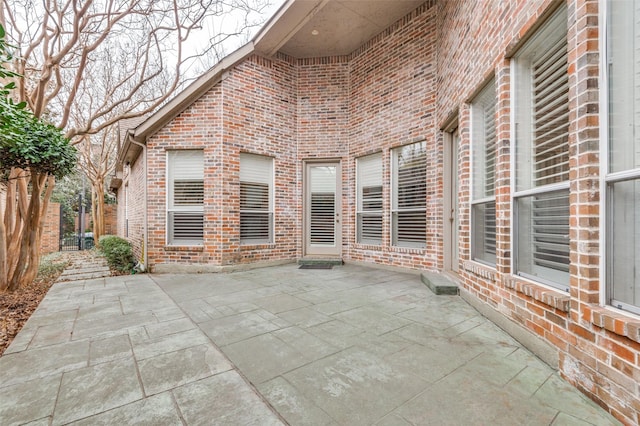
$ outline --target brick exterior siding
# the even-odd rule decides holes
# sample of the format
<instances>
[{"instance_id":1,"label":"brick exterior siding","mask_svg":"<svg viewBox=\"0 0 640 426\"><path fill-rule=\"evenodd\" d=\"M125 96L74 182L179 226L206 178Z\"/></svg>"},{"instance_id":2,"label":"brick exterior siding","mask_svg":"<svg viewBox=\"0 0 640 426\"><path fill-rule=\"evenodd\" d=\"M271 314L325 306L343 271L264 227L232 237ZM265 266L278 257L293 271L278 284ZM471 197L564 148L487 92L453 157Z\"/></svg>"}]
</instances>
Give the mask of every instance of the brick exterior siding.
<instances>
[{"instance_id":1,"label":"brick exterior siding","mask_svg":"<svg viewBox=\"0 0 640 426\"><path fill-rule=\"evenodd\" d=\"M137 259L146 264L144 257L144 221L145 191L144 186L147 181L145 170L145 164L144 157L142 154L136 161L131 164L125 165L123 172L123 182L117 193L117 214L116 227L118 236L128 239L132 244L134 253Z\"/></svg>"},{"instance_id":2,"label":"brick exterior siding","mask_svg":"<svg viewBox=\"0 0 640 426\"><path fill-rule=\"evenodd\" d=\"M114 204L108 204L104 206L104 216L105 224L104 222L105 230L105 235L118 235L117 220L117 210L118 206Z\"/></svg>"},{"instance_id":3,"label":"brick exterior siding","mask_svg":"<svg viewBox=\"0 0 640 426\"><path fill-rule=\"evenodd\" d=\"M148 216L149 267L177 264L225 266L268 261L293 261L303 256L303 162L318 159L340 160L342 171L342 259L426 270L444 269L445 126L456 121L460 138L457 157L459 222L458 269L463 294L536 335L558 352L558 369L565 378L626 424L640 423L640 318L601 307L600 258L600 103L599 0L568 0L570 199L570 292L564 293L512 274L512 198L511 57L560 2L549 0L494 1L447 0L427 2L348 56L326 58L294 59L278 53L273 59L252 55L225 73L221 81L146 141L149 172L145 174L142 156L133 164L119 192L118 233L123 234L122 192L127 182L129 186L129 237L140 255L142 251L144 215ZM471 260L470 188L471 181L470 101L491 78L495 78L497 147L496 164L496 266L491 267ZM392 247L390 239L390 165L392 148L419 141L427 142L427 243L425 249ZM168 149L205 149L204 245L200 247L171 247L166 245L166 153ZM247 246L240 244L239 169L240 151L265 155L275 158L275 243ZM356 244L356 158L376 152L383 152L383 240L381 246ZM143 212L144 184L148 186L148 209Z\"/></svg>"},{"instance_id":4,"label":"brick exterior siding","mask_svg":"<svg viewBox=\"0 0 640 426\"><path fill-rule=\"evenodd\" d=\"M47 211L45 217L43 218L44 222L42 236L40 254L46 254L59 251L60 241L60 203L49 202Z\"/></svg>"}]
</instances>

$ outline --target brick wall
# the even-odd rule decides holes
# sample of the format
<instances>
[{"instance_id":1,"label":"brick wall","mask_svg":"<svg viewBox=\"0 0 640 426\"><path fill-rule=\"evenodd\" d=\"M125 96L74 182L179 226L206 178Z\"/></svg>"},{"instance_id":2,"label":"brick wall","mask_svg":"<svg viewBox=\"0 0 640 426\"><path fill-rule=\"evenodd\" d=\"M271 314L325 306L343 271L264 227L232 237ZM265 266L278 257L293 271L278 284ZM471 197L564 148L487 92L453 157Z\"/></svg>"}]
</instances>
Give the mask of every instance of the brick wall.
<instances>
[{"instance_id":1,"label":"brick wall","mask_svg":"<svg viewBox=\"0 0 640 426\"><path fill-rule=\"evenodd\" d=\"M133 250L137 259L144 260L144 218L145 214L151 214L144 211L145 201L145 197L144 186L147 181L147 177L145 173L145 167L144 154L142 154L131 164L124 166L123 182L118 191L117 198L118 219L117 222L117 235L127 239L132 243ZM153 228L149 228L151 233Z\"/></svg>"},{"instance_id":2,"label":"brick wall","mask_svg":"<svg viewBox=\"0 0 640 426\"><path fill-rule=\"evenodd\" d=\"M604 291L600 286L599 159L599 55L598 0L568 0L569 95L570 123L570 201L571 207L570 235L571 247L570 290L568 294L512 275L511 230L511 96L510 61L506 53L514 53L520 42L528 37L558 3L550 1L503 2L498 9L488 2L447 1L439 3L438 20L439 34L436 124L440 126L457 111L461 138L458 162L461 177L459 197L461 205L460 254L460 275L464 289L470 295L540 337L558 351L560 373L570 382L625 423L638 425L640 404L637 381L640 376L640 346L637 332L640 320L599 307L600 294ZM491 268L470 260L469 184L465 178L470 172L469 100L492 75L496 79L498 149L496 185L497 253L496 268Z\"/></svg>"},{"instance_id":3,"label":"brick wall","mask_svg":"<svg viewBox=\"0 0 640 426\"><path fill-rule=\"evenodd\" d=\"M59 251L60 237L60 203L49 202L47 212L44 218L44 223L40 253L45 254Z\"/></svg>"},{"instance_id":4,"label":"brick wall","mask_svg":"<svg viewBox=\"0 0 640 426\"><path fill-rule=\"evenodd\" d=\"M383 241L381 246L356 244L355 239L356 206L355 169L356 158L367 154L383 151L383 186L389 189L391 182L390 169L391 149L399 146L418 141L427 141L427 185L437 187L441 174L441 146L437 140L434 125L435 102L436 22L435 2L431 0L383 32L352 54L350 81L349 125L350 131L347 183L344 190L347 221L349 225L344 231L347 244L346 259L422 269L435 269L438 265L438 257L441 252L441 221L427 221L427 249L393 247L390 240L390 214L383 214ZM441 217L441 194L429 190L427 218ZM383 207L385 212L389 212L391 207L390 191L384 190L383 195Z\"/></svg>"},{"instance_id":5,"label":"brick wall","mask_svg":"<svg viewBox=\"0 0 640 426\"><path fill-rule=\"evenodd\" d=\"M352 171L352 166L349 160L349 111L350 65L347 57L337 57L333 58L318 58L297 60L298 96L297 122L298 154L296 164L299 176L303 176L305 163L321 159L339 160L341 164L338 180L342 197L342 206L341 217L346 219L351 209L349 195ZM348 251L348 235L350 228L349 220L341 220L342 230L342 246L343 258ZM303 206L302 204L304 179L298 178L298 222L302 225ZM302 228L300 228L299 246L302 246Z\"/></svg>"},{"instance_id":6,"label":"brick wall","mask_svg":"<svg viewBox=\"0 0 640 426\"><path fill-rule=\"evenodd\" d=\"M117 235L117 210L118 206L115 204L106 204L104 207L105 235Z\"/></svg>"},{"instance_id":7,"label":"brick wall","mask_svg":"<svg viewBox=\"0 0 640 426\"><path fill-rule=\"evenodd\" d=\"M148 165L149 170L145 177L148 188L148 246L149 266L152 270L156 265L179 262L189 264L207 263L220 264L220 258L218 238L221 234L222 221L220 219L221 193L223 174L219 166L224 162L221 146L222 132L222 92L219 84L194 103L147 141ZM166 222L166 201L167 191L166 171L167 149L193 149L204 149L204 174L205 178L204 195L204 246L174 248L167 245Z\"/></svg>"},{"instance_id":8,"label":"brick wall","mask_svg":"<svg viewBox=\"0 0 640 426\"><path fill-rule=\"evenodd\" d=\"M271 59L252 56L228 74L222 83L224 96L223 105L223 149L225 160L221 169L223 177L222 195L225 201L220 212L223 224L222 232L226 241L220 243L221 265L269 260L293 260L300 256L300 204L291 200L300 200L300 175L296 154L296 108L298 104L296 70L291 60L284 56ZM239 155L241 151L274 157L275 185L275 207L274 244L260 245L240 245Z\"/></svg>"},{"instance_id":9,"label":"brick wall","mask_svg":"<svg viewBox=\"0 0 640 426\"><path fill-rule=\"evenodd\" d=\"M128 179L130 183L129 233L137 250L141 250L143 183L148 182L149 257L151 266L178 263L221 266L266 260L293 260L302 256L302 175L304 161L323 158L340 159L342 167L343 258L418 269L441 270L444 266L444 148L447 124L456 122L460 138L457 157L459 221L458 266L464 294L542 339L559 353L560 374L620 419L631 424L639 422L640 320L599 307L600 288L599 155L599 101L598 0L568 0L570 112L571 276L569 294L512 275L511 122L511 56L559 3L552 0L521 0L505 2L453 0L429 1L347 57L299 59L279 55L273 58L249 57L225 74L223 80L147 141L150 172L144 175L140 159L133 165ZM496 93L497 153L496 173L497 257L495 268L470 260L470 99L494 76ZM418 141L427 141L427 249L409 249L390 246L390 151L395 147ZM203 148L205 155L205 239L203 247L166 247L166 149ZM239 152L269 155L275 159L275 244L244 246L239 241ZM383 152L384 209L383 242L380 247L355 243L355 165L357 157L376 152Z\"/></svg>"}]
</instances>

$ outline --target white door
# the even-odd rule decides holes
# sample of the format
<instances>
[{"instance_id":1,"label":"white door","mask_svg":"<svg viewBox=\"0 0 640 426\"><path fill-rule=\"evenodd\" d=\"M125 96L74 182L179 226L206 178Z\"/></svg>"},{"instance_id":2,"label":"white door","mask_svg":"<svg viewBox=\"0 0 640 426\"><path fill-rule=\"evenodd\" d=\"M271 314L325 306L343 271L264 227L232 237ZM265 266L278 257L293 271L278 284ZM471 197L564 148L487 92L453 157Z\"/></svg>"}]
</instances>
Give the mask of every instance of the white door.
<instances>
[{"instance_id":1,"label":"white door","mask_svg":"<svg viewBox=\"0 0 640 426\"><path fill-rule=\"evenodd\" d=\"M305 252L305 256L320 256L335 257L341 255L340 186L340 164L336 162L326 162L324 163L307 163L305 167Z\"/></svg>"}]
</instances>

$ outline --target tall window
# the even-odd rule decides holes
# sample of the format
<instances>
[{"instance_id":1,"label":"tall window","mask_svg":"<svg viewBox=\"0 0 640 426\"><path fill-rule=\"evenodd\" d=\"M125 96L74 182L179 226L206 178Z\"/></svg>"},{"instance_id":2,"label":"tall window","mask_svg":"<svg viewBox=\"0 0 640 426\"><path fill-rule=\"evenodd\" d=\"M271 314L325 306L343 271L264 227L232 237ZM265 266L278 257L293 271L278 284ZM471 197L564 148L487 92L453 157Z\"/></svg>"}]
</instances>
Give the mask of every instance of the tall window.
<instances>
[{"instance_id":1,"label":"tall window","mask_svg":"<svg viewBox=\"0 0 640 426\"><path fill-rule=\"evenodd\" d=\"M203 244L203 211L204 189L204 159L202 150L177 150L168 152L168 222L168 244L185 245L193 244L198 245Z\"/></svg>"},{"instance_id":2,"label":"tall window","mask_svg":"<svg viewBox=\"0 0 640 426\"><path fill-rule=\"evenodd\" d=\"M382 243L382 218L383 212L382 187L382 154L378 153L357 159L357 239L358 243L374 244L378 245Z\"/></svg>"},{"instance_id":3,"label":"tall window","mask_svg":"<svg viewBox=\"0 0 640 426\"><path fill-rule=\"evenodd\" d=\"M472 193L472 255L473 259L488 263L495 264L496 252L496 225L495 202L495 176L496 154L496 141L495 110L496 106L494 80L492 80L473 101L471 110L472 116L473 188Z\"/></svg>"},{"instance_id":4,"label":"tall window","mask_svg":"<svg viewBox=\"0 0 640 426\"><path fill-rule=\"evenodd\" d=\"M608 34L607 53L609 98L608 103L608 172L606 176L607 230L607 261L606 265L609 301L614 306L640 314L640 3L633 0L608 1Z\"/></svg>"},{"instance_id":5,"label":"tall window","mask_svg":"<svg viewBox=\"0 0 640 426\"><path fill-rule=\"evenodd\" d=\"M426 142L419 142L392 150L393 181L392 198L392 244L397 246L414 247L424 247L426 243Z\"/></svg>"},{"instance_id":6,"label":"tall window","mask_svg":"<svg viewBox=\"0 0 640 426\"><path fill-rule=\"evenodd\" d=\"M240 153L240 239L243 244L273 243L273 203L272 199L273 173L273 158L245 153Z\"/></svg>"},{"instance_id":7,"label":"tall window","mask_svg":"<svg viewBox=\"0 0 640 426\"><path fill-rule=\"evenodd\" d=\"M537 280L568 292L569 278L569 159L568 133L569 125L567 51L567 10L564 4L523 47L514 59L515 101L515 118L516 180L514 196L515 225L514 236L516 243L515 268L518 274Z\"/></svg>"},{"instance_id":8,"label":"tall window","mask_svg":"<svg viewBox=\"0 0 640 426\"><path fill-rule=\"evenodd\" d=\"M128 189L129 184L127 182L124 187L124 213L125 218L124 223L124 233L125 237L129 237L128 228L128 220L129 220L128 216L129 194L129 187Z\"/></svg>"}]
</instances>

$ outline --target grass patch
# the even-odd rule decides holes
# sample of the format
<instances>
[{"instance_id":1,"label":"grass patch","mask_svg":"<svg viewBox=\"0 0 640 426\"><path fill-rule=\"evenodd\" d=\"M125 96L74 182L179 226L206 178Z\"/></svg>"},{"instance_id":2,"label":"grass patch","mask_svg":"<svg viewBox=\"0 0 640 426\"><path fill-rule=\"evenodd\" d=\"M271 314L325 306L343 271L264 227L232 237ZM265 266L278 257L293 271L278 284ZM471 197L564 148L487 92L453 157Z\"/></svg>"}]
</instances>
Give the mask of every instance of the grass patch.
<instances>
[{"instance_id":1,"label":"grass patch","mask_svg":"<svg viewBox=\"0 0 640 426\"><path fill-rule=\"evenodd\" d=\"M59 252L44 255L41 259L37 275L35 279L36 283L48 282L52 283L71 263L69 259Z\"/></svg>"}]
</instances>

